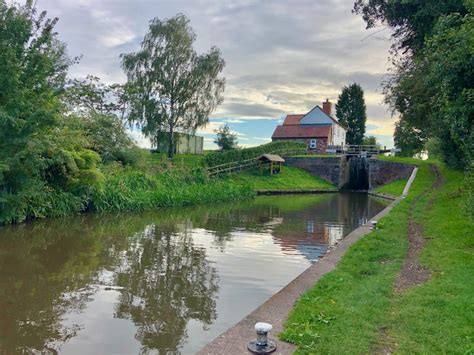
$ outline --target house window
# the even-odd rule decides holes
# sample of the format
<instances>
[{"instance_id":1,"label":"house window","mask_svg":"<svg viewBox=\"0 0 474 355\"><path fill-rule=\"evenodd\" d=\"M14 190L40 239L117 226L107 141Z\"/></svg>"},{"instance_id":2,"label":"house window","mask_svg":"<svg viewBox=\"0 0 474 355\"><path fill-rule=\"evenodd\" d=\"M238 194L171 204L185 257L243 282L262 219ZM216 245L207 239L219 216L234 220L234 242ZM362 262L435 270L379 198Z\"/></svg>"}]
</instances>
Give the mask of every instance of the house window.
<instances>
[{"instance_id":1,"label":"house window","mask_svg":"<svg viewBox=\"0 0 474 355\"><path fill-rule=\"evenodd\" d=\"M309 148L312 149L316 149L317 145L317 140L315 139L311 139L309 143Z\"/></svg>"}]
</instances>

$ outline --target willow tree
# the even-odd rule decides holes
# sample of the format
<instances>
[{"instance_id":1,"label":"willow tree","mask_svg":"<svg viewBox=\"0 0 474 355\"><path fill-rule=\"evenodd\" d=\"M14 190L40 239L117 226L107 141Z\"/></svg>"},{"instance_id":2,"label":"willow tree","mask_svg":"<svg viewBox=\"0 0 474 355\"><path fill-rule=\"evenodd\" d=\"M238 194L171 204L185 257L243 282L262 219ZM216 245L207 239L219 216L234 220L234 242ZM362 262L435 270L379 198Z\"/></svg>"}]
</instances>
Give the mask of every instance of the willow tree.
<instances>
[{"instance_id":1,"label":"willow tree","mask_svg":"<svg viewBox=\"0 0 474 355\"><path fill-rule=\"evenodd\" d=\"M175 132L194 133L197 128L204 126L208 123L209 116L222 101L225 82L219 75L223 70L225 63L218 48L212 47L206 54L198 55L193 47L196 36L187 17L179 13L174 17L163 21L156 18L151 21L148 32L145 36L138 52L122 55L122 66L127 75L130 101L129 121L140 125L145 136L149 137L156 147L164 138L167 138L169 159L173 158Z\"/></svg>"}]
</instances>

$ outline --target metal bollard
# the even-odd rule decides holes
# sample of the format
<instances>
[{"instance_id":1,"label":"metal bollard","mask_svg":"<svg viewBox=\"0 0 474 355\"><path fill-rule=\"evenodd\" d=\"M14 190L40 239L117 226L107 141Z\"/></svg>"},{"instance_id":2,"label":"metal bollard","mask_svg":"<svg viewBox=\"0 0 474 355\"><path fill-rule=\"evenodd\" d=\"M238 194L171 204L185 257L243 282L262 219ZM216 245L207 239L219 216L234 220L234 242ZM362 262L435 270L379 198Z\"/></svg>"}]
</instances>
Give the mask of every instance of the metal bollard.
<instances>
[{"instance_id":1,"label":"metal bollard","mask_svg":"<svg viewBox=\"0 0 474 355\"><path fill-rule=\"evenodd\" d=\"M272 325L267 323L259 322L255 324L255 329L257 333L257 339L249 342L247 347L249 351L258 354L267 354L275 351L277 347L275 342L271 340L268 340L268 334L272 329Z\"/></svg>"},{"instance_id":2,"label":"metal bollard","mask_svg":"<svg viewBox=\"0 0 474 355\"><path fill-rule=\"evenodd\" d=\"M377 221L373 220L375 221L371 221L372 226L371 227L372 230L375 230L377 227Z\"/></svg>"}]
</instances>

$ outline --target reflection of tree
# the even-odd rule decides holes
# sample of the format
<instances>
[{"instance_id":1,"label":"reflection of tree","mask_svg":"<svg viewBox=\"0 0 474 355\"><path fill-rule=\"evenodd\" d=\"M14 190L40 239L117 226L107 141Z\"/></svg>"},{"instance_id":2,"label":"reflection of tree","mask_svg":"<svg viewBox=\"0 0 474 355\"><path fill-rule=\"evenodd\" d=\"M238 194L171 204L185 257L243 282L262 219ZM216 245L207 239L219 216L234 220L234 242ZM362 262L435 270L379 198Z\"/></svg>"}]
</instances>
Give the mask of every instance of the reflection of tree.
<instances>
[{"instance_id":1,"label":"reflection of tree","mask_svg":"<svg viewBox=\"0 0 474 355\"><path fill-rule=\"evenodd\" d=\"M194 246L191 236L186 232L178 234L168 228L158 228L153 226L148 228L131 246L123 259L116 276L116 283L123 288L116 310L116 316L120 318L131 318L138 328L136 338L145 346L143 350L152 349L158 349L160 353L175 352L185 339L187 322L191 319L197 320L209 326L216 317L215 304L215 299L218 288L216 271L206 258L205 250Z\"/></svg>"},{"instance_id":2,"label":"reflection of tree","mask_svg":"<svg viewBox=\"0 0 474 355\"><path fill-rule=\"evenodd\" d=\"M101 270L117 270L117 282L125 286L118 308L117 316L129 316L138 326L137 337L145 347L176 349L184 335L188 319L200 320L206 325L216 318L214 298L218 288L216 272L206 259L205 251L194 246L191 238L186 232L186 216L182 214L171 214L168 218L156 213L148 213L139 215L103 216L84 216L62 220L44 221L3 229L0 241L0 353L58 350L62 343L75 336L79 326L65 326L64 319L68 313L83 310L90 300L90 296L99 289ZM149 227L155 220L160 226L160 232Z\"/></svg>"},{"instance_id":3,"label":"reflection of tree","mask_svg":"<svg viewBox=\"0 0 474 355\"><path fill-rule=\"evenodd\" d=\"M54 352L57 344L74 336L78 330L77 326L64 327L61 323L63 315L72 309L79 310L83 308L91 292L86 286L90 281L90 271L97 267L97 260L94 256L100 246L97 240L89 238L74 238L74 233L66 235L57 230L53 234L49 228L42 228L43 224L39 224L33 228L26 226L17 227L14 236L4 232L0 241L0 353L32 352L34 350ZM83 292L65 295L65 292L82 288ZM76 250L81 250L82 254L77 254Z\"/></svg>"},{"instance_id":4,"label":"reflection of tree","mask_svg":"<svg viewBox=\"0 0 474 355\"><path fill-rule=\"evenodd\" d=\"M191 319L208 326L216 317L215 303L218 285L216 271L206 258L205 250L194 244L188 228L203 228L213 233L213 243L223 250L236 231L269 232L293 249L297 248L297 242L292 244L292 238L317 234L319 221L329 221L337 214L337 221L355 223L374 214L379 207L376 201L365 201L366 196L350 199L337 196L269 197L245 203L180 209L113 216L97 215L38 222L10 228L2 228L0 240L0 353L15 353L58 348L78 331L77 326L65 327L64 318L71 312L83 310L101 282L102 270L113 270L116 286L122 286L116 306L116 317L131 319L137 327L136 338L143 344L143 350L157 349L161 352L176 351L186 336L186 326ZM314 226L308 227L308 221L314 221Z\"/></svg>"}]
</instances>

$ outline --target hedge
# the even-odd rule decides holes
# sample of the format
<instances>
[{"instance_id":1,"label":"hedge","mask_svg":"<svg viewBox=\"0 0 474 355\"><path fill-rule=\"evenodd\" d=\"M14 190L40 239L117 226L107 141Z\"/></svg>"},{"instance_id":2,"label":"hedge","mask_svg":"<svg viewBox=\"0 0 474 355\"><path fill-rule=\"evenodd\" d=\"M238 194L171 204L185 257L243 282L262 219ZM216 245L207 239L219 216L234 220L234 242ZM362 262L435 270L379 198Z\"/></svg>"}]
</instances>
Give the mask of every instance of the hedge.
<instances>
[{"instance_id":1,"label":"hedge","mask_svg":"<svg viewBox=\"0 0 474 355\"><path fill-rule=\"evenodd\" d=\"M305 153L307 148L306 144L292 141L276 141L270 143L251 148L237 149L231 150L224 152L219 151L210 153L206 155L203 162L205 166L210 167L233 162L239 162L258 157L264 154L283 154L291 152L290 154L301 154Z\"/></svg>"}]
</instances>

